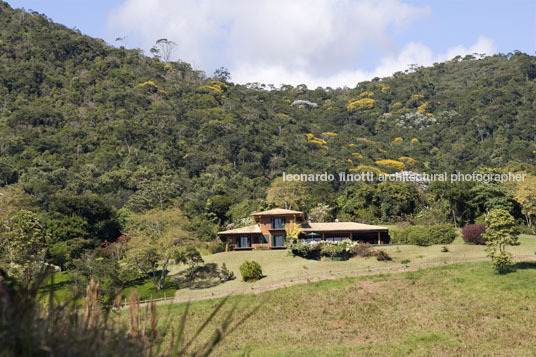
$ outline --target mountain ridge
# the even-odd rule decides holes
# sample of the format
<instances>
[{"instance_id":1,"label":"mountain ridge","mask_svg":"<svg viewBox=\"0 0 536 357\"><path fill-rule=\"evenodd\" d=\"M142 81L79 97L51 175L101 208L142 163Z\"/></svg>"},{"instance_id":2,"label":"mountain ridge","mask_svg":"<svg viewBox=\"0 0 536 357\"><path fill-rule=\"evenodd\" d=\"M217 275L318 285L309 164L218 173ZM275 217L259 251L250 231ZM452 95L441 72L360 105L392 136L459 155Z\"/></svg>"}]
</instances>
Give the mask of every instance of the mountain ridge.
<instances>
[{"instance_id":1,"label":"mountain ridge","mask_svg":"<svg viewBox=\"0 0 536 357\"><path fill-rule=\"evenodd\" d=\"M168 62L144 56L139 51L113 47L55 23L41 15L12 9L5 2L0 4L0 186L16 185L35 198L42 209L52 214L69 197L95 197L112 210L126 209L139 212L172 204L180 205L193 221L196 232L207 239L224 223L244 219L246 211L275 203L266 202L267 192L283 173L348 172L375 170L390 173L400 170L435 172L473 171L484 167L533 171L536 164L536 123L533 118L536 101L536 57L517 52L478 58L470 55L357 84L355 88L318 88L284 85L275 91L260 83L241 85L232 83L225 72L208 77L185 62ZM306 185L308 198L301 204L307 210L324 201L337 208L337 197L344 196L346 188L338 182Z\"/></svg>"}]
</instances>

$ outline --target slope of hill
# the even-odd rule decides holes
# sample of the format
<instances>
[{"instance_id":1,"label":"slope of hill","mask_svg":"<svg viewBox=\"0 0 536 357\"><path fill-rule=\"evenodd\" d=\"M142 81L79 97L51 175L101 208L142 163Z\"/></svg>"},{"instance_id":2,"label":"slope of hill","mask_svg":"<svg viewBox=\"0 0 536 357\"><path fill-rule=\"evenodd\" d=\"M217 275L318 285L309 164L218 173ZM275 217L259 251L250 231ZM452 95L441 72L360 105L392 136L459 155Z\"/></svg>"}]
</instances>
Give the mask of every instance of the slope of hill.
<instances>
[{"instance_id":1,"label":"slope of hill","mask_svg":"<svg viewBox=\"0 0 536 357\"><path fill-rule=\"evenodd\" d=\"M529 355L533 352L535 320L531 317L536 305L534 262L519 263L518 272L505 276L499 276L491 272L489 263L457 264L392 275L379 275L363 278L349 278L298 285L256 295L250 294L231 298L229 306L223 309L221 316L236 302L239 306L234 316L237 320L260 304L259 310L220 344L215 351L216 355L240 356L245 353L252 356L403 356L410 355L427 356L478 355ZM219 301L209 300L189 304L188 327L194 331L202 324ZM187 304L159 305L159 315L179 319ZM210 332L217 325L216 321L207 328ZM161 326L167 326L168 320L164 319Z\"/></svg>"},{"instance_id":2,"label":"slope of hill","mask_svg":"<svg viewBox=\"0 0 536 357\"><path fill-rule=\"evenodd\" d=\"M401 169L436 172L473 169L483 166L533 170L536 160L536 123L532 117L536 103L536 58L519 52L482 58L469 56L357 84L355 88L333 89L284 86L274 90L258 83L243 85L233 84L223 72L209 77L184 62L165 63L156 58L144 57L139 51L116 48L55 23L43 16L12 9L5 3L0 3L0 185L16 185L32 196L49 219L76 215L93 228L90 233L102 240L118 237L121 222L115 211L122 208L137 212L173 204L181 207L191 219L198 236L212 240L215 231L229 222L238 222L250 212L266 205L266 190L283 171L295 173L357 171L369 168L389 172ZM347 188L338 182L305 185L308 193L299 205L307 211L321 202L332 204L335 216L343 211ZM370 199L374 209L348 213L352 219L391 220L404 215L417 213L420 200L414 196L405 208L382 208L377 199ZM403 191L418 195L414 188L404 186ZM82 206L94 208L92 212L83 212ZM389 188L384 196L396 196ZM459 220L472 220L474 215Z\"/></svg>"}]
</instances>

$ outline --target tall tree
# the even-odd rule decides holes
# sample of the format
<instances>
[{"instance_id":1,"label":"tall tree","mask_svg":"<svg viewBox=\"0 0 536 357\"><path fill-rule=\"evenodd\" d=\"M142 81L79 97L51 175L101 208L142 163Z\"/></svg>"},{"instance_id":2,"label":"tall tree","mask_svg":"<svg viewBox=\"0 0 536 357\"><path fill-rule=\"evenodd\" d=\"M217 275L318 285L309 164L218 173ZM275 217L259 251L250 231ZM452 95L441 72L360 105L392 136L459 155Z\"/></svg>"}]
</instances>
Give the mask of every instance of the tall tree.
<instances>
[{"instance_id":1,"label":"tall tree","mask_svg":"<svg viewBox=\"0 0 536 357\"><path fill-rule=\"evenodd\" d=\"M531 175L527 175L524 181L517 182L515 189L515 195L514 197L519 204L520 204L522 209L522 213L525 217L526 222L529 228L532 228L532 217L536 216L536 176Z\"/></svg>"},{"instance_id":2,"label":"tall tree","mask_svg":"<svg viewBox=\"0 0 536 357\"><path fill-rule=\"evenodd\" d=\"M310 210L309 215L314 222L324 222L328 221L331 214L332 208L328 205L323 203L319 203L319 204Z\"/></svg>"},{"instance_id":3,"label":"tall tree","mask_svg":"<svg viewBox=\"0 0 536 357\"><path fill-rule=\"evenodd\" d=\"M162 39L157 40L155 44L156 45L152 47L150 51L157 57L161 58L165 63L169 63L171 59L172 54L177 44L174 42L165 38L160 38Z\"/></svg>"},{"instance_id":4,"label":"tall tree","mask_svg":"<svg viewBox=\"0 0 536 357\"><path fill-rule=\"evenodd\" d=\"M284 181L282 177L277 177L272 183L269 189L267 190L266 199L269 204L287 209L300 209L307 197L304 183L300 181Z\"/></svg>"},{"instance_id":5,"label":"tall tree","mask_svg":"<svg viewBox=\"0 0 536 357\"><path fill-rule=\"evenodd\" d=\"M44 262L45 248L45 244L47 240L47 235L38 217L35 213L25 210L21 210L11 218L11 226L7 236L7 252L11 270L19 273L28 284L32 280L35 269L39 264Z\"/></svg>"},{"instance_id":6,"label":"tall tree","mask_svg":"<svg viewBox=\"0 0 536 357\"><path fill-rule=\"evenodd\" d=\"M133 214L128 217L127 226L127 230L129 238L126 255L127 259L142 272L150 276L156 289L160 290L164 288L169 265L174 262L184 262L184 248L193 241L191 233L187 231L189 224L187 219L179 209L172 208L165 210L151 210L141 214Z\"/></svg>"}]
</instances>

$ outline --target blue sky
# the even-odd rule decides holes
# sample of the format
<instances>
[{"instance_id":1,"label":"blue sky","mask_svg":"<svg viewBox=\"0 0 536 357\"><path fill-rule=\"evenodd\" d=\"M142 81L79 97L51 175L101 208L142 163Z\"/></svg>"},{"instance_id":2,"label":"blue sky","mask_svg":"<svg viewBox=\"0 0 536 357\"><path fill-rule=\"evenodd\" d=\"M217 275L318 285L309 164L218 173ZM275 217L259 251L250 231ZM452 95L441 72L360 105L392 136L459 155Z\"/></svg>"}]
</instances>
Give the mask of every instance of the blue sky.
<instances>
[{"instance_id":1,"label":"blue sky","mask_svg":"<svg viewBox=\"0 0 536 357\"><path fill-rule=\"evenodd\" d=\"M224 2L215 0L98 0L90 1L62 0L7 0L12 7L30 9L43 13L57 22L113 44L116 37L127 36L127 47L149 49L158 38L164 37L177 42L173 58L187 61L210 74L217 68L223 66L229 68L234 81L242 83L249 82L306 84L310 87L321 86L354 86L357 81L389 75L398 70L405 70L410 63L426 65L474 52L490 54L518 50L534 55L536 51L536 1L522 0L501 1L495 0L482 1L356 0L229 0Z\"/></svg>"}]
</instances>

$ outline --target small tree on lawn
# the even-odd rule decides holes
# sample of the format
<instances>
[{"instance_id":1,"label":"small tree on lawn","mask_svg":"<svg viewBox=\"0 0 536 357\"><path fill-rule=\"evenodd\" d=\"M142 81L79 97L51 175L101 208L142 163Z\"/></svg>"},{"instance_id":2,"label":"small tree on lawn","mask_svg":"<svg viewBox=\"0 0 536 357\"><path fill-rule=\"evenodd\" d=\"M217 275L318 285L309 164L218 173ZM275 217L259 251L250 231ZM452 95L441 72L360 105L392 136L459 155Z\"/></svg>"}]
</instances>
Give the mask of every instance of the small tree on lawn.
<instances>
[{"instance_id":1,"label":"small tree on lawn","mask_svg":"<svg viewBox=\"0 0 536 357\"><path fill-rule=\"evenodd\" d=\"M192 246L188 246L182 251L179 254L175 259L175 263L182 263L188 266L187 270L187 274L190 279L194 278L195 271L198 265L205 263L199 252L196 248Z\"/></svg>"},{"instance_id":2,"label":"small tree on lawn","mask_svg":"<svg viewBox=\"0 0 536 357\"><path fill-rule=\"evenodd\" d=\"M506 273L512 269L511 254L505 250L508 245L512 246L519 245L518 234L515 229L515 222L513 217L505 209L497 209L491 211L486 218L486 230L483 235L486 241L488 255L492 260L493 267L498 273L502 274Z\"/></svg>"},{"instance_id":3,"label":"small tree on lawn","mask_svg":"<svg viewBox=\"0 0 536 357\"><path fill-rule=\"evenodd\" d=\"M189 222L179 209L168 209L166 210L151 210L141 214L134 214L129 217L127 222L129 237L126 255L128 260L132 263L142 272L150 276L157 291L164 288L166 278L169 264L175 261L180 262L186 262L184 247L192 241L190 233L185 230Z\"/></svg>"}]
</instances>

